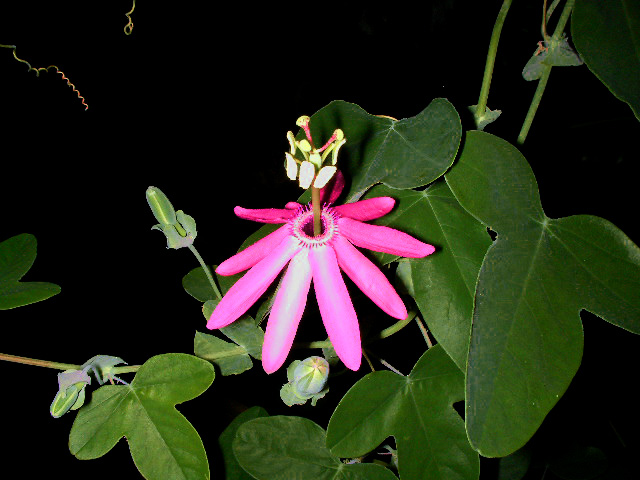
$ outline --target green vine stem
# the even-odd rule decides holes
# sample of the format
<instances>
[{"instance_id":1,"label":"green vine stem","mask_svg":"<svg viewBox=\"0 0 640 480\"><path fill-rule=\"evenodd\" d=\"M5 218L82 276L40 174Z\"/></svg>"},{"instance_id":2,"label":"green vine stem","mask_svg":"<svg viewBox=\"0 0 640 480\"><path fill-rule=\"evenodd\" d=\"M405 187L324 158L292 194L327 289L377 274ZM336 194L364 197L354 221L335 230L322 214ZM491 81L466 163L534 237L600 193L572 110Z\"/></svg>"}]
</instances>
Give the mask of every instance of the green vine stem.
<instances>
[{"instance_id":1,"label":"green vine stem","mask_svg":"<svg viewBox=\"0 0 640 480\"><path fill-rule=\"evenodd\" d=\"M512 0L504 0L495 22L489 46L482 85L474 117L478 119L485 115L494 66L497 53L498 45L503 25L512 2Z\"/></svg>"},{"instance_id":2,"label":"green vine stem","mask_svg":"<svg viewBox=\"0 0 640 480\"><path fill-rule=\"evenodd\" d=\"M79 370L83 368L83 365L61 363L18 356L0 353L0 360L23 364L37 366L59 370ZM140 367L140 365L136 365L132 366L114 367L112 372L115 374L132 373L137 371Z\"/></svg>"},{"instance_id":3,"label":"green vine stem","mask_svg":"<svg viewBox=\"0 0 640 480\"><path fill-rule=\"evenodd\" d=\"M517 140L517 144L523 144L525 141L542 98L545 89L548 82L552 67L545 65L533 98ZM565 27L574 6L576 0L567 0L559 20L552 37L552 42L557 42L560 40Z\"/></svg>"},{"instance_id":4,"label":"green vine stem","mask_svg":"<svg viewBox=\"0 0 640 480\"><path fill-rule=\"evenodd\" d=\"M187 246L194 255L202 267L215 294L219 300L223 297L218 287L215 282L210 270L196 249L193 245Z\"/></svg>"}]
</instances>

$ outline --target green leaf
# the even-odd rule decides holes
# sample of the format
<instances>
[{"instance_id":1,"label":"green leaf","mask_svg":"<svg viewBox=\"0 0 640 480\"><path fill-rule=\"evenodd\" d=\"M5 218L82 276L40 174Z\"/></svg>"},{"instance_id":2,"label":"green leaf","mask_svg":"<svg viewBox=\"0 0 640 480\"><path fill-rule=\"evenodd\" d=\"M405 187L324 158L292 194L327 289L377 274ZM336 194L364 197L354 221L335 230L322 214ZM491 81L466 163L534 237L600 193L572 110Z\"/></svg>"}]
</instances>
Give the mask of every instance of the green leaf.
<instances>
[{"instance_id":1,"label":"green leaf","mask_svg":"<svg viewBox=\"0 0 640 480\"><path fill-rule=\"evenodd\" d=\"M222 340L212 335L199 332L196 332L194 340L194 354L198 357L208 361L216 365L220 368L220 373L224 376L240 374L252 368L253 364L245 348L236 344Z\"/></svg>"},{"instance_id":2,"label":"green leaf","mask_svg":"<svg viewBox=\"0 0 640 480\"><path fill-rule=\"evenodd\" d=\"M550 220L543 212L534 175L525 159L516 148L503 140L483 132L468 132L460 159L446 176L446 180L461 205L474 216L497 233L497 239L486 253L478 279L467 373L466 419L469 438L476 449L484 456L506 456L521 447L532 435L569 385L581 362L584 336L578 311L586 309L613 324L635 333L640 333L640 249L614 225L601 218L583 215Z\"/></svg>"},{"instance_id":3,"label":"green leaf","mask_svg":"<svg viewBox=\"0 0 640 480\"><path fill-rule=\"evenodd\" d=\"M425 185L440 177L453 163L461 137L461 126L459 117L453 106L445 99L437 98L425 109L415 117L399 120L369 114L357 105L341 101L333 101L314 115L310 124L314 138L328 138L337 127L343 130L347 141L340 151L338 166L352 182L345 191L347 203L359 199L373 184L382 183L394 188L412 188Z\"/></svg>"},{"instance_id":4,"label":"green leaf","mask_svg":"<svg viewBox=\"0 0 640 480\"><path fill-rule=\"evenodd\" d=\"M28 234L21 234L10 238L0 243L0 310L10 309L41 301L59 293L61 289L58 285L42 282L22 282L18 281L27 273L35 261L37 245L35 236Z\"/></svg>"},{"instance_id":5,"label":"green leaf","mask_svg":"<svg viewBox=\"0 0 640 480\"><path fill-rule=\"evenodd\" d=\"M632 0L577 0L572 15L571 29L575 45L587 66L615 96L629 105L635 114L636 118L640 120L640 3Z\"/></svg>"},{"instance_id":6,"label":"green leaf","mask_svg":"<svg viewBox=\"0 0 640 480\"><path fill-rule=\"evenodd\" d=\"M388 371L379 371L368 374L354 385L340 402L330 420L327 431L327 446L333 454L343 457L358 457L377 447L389 436L393 435L397 444L399 473L402 480L463 480L477 479L479 475L479 458L468 442L463 421L451 405L464 399L464 378L462 373L438 344L430 349L419 359L409 376L401 376Z\"/></svg>"},{"instance_id":7,"label":"green leaf","mask_svg":"<svg viewBox=\"0 0 640 480\"><path fill-rule=\"evenodd\" d=\"M391 213L372 223L384 225L404 231L421 240L436 246L436 252L424 258L409 260L413 293L418 306L436 339L453 359L461 370L465 372L471 326L475 285L482 260L491 242L485 227L462 208L444 181L438 181L423 191L395 190L382 186L376 186L367 193L367 197L388 196L396 198L396 206ZM381 264L397 258L390 255L375 253Z\"/></svg>"},{"instance_id":8,"label":"green leaf","mask_svg":"<svg viewBox=\"0 0 640 480\"><path fill-rule=\"evenodd\" d=\"M94 392L90 403L79 410L70 433L69 444L71 453L80 459L92 459L100 457L109 452L122 437L126 437L134 463L144 477L151 480L180 479L204 480L209 478L209 469L205 450L197 432L184 416L176 410L175 405L197 397L210 386L214 378L214 369L208 362L189 355L172 353L153 357L141 366L130 385L106 385Z\"/></svg>"},{"instance_id":9,"label":"green leaf","mask_svg":"<svg viewBox=\"0 0 640 480\"><path fill-rule=\"evenodd\" d=\"M268 417L267 410L257 406L248 409L236 417L222 433L218 440L219 445L222 451L224 463L225 480L253 480L253 477L246 473L240 466L233 452L232 444L239 427L248 421L257 418Z\"/></svg>"},{"instance_id":10,"label":"green leaf","mask_svg":"<svg viewBox=\"0 0 640 480\"><path fill-rule=\"evenodd\" d=\"M218 299L202 267L198 267L193 269L184 276L182 280L182 285L186 292L200 302L205 302L214 299ZM216 276L215 271L216 265L212 265L208 266L212 273L218 280L223 277Z\"/></svg>"},{"instance_id":11,"label":"green leaf","mask_svg":"<svg viewBox=\"0 0 640 480\"><path fill-rule=\"evenodd\" d=\"M325 431L312 421L301 417L275 416L251 420L241 425L238 429L233 445L233 450L240 466L258 480L284 480L299 479L332 480L397 480L394 474L383 466L372 464L345 464L328 450L325 444Z\"/></svg>"}]
</instances>

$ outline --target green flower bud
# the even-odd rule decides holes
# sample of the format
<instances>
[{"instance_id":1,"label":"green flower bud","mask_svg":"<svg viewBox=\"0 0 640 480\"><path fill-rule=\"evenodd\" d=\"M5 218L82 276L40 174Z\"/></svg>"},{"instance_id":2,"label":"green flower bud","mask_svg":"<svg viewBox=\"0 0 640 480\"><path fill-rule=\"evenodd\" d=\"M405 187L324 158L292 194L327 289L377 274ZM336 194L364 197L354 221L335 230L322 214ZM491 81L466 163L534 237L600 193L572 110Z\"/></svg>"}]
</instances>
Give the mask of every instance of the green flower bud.
<instances>
[{"instance_id":1,"label":"green flower bud","mask_svg":"<svg viewBox=\"0 0 640 480\"><path fill-rule=\"evenodd\" d=\"M317 394L323 390L327 382L329 371L329 364L323 357L313 356L304 360L296 366L293 375L293 383L297 395L302 397L307 396L311 396Z\"/></svg>"},{"instance_id":2,"label":"green flower bud","mask_svg":"<svg viewBox=\"0 0 640 480\"><path fill-rule=\"evenodd\" d=\"M85 370L68 370L58 374L58 379L59 389L50 407L50 413L55 418L59 418L70 410L75 410L79 408L83 405L85 398L85 389L86 385L90 384L91 380Z\"/></svg>"},{"instance_id":3,"label":"green flower bud","mask_svg":"<svg viewBox=\"0 0 640 480\"><path fill-rule=\"evenodd\" d=\"M156 187L150 186L146 192L147 201L155 218L162 225L176 224L176 213L170 201L162 191Z\"/></svg>"},{"instance_id":4,"label":"green flower bud","mask_svg":"<svg viewBox=\"0 0 640 480\"><path fill-rule=\"evenodd\" d=\"M165 195L157 187L149 187L146 192L147 201L155 217L160 223L152 227L152 230L157 230L162 231L167 239L167 248L176 249L191 246L197 235L195 220L191 216L187 215L181 210L175 211L171 203Z\"/></svg>"}]
</instances>

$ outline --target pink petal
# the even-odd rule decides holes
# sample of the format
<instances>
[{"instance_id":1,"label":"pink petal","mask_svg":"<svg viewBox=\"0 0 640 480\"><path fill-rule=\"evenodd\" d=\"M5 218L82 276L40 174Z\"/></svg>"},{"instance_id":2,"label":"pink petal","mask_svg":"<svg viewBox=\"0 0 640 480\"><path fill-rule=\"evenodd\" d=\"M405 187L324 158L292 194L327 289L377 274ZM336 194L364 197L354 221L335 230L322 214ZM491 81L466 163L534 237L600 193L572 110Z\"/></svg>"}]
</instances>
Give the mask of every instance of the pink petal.
<instances>
[{"instance_id":1,"label":"pink petal","mask_svg":"<svg viewBox=\"0 0 640 480\"><path fill-rule=\"evenodd\" d=\"M246 209L237 205L234 209L234 213L239 217L245 219L265 223L286 223L295 213L295 211L290 209Z\"/></svg>"},{"instance_id":2,"label":"pink petal","mask_svg":"<svg viewBox=\"0 0 640 480\"><path fill-rule=\"evenodd\" d=\"M361 221L366 221L379 218L387 214L394 208L395 201L392 197L376 197L374 198L368 199L352 203L345 204L333 207L334 211L342 216Z\"/></svg>"},{"instance_id":3,"label":"pink petal","mask_svg":"<svg viewBox=\"0 0 640 480\"><path fill-rule=\"evenodd\" d=\"M338 169L331 180L329 181L327 185L320 190L320 200L321 204L333 204L338 198L342 192L345 184L344 174Z\"/></svg>"},{"instance_id":4,"label":"pink petal","mask_svg":"<svg viewBox=\"0 0 640 480\"><path fill-rule=\"evenodd\" d=\"M217 267L216 273L226 276L235 274L251 268L274 250L286 237L290 235L290 229L288 225L284 225L265 237L224 261Z\"/></svg>"},{"instance_id":5,"label":"pink petal","mask_svg":"<svg viewBox=\"0 0 640 480\"><path fill-rule=\"evenodd\" d=\"M333 246L336 253L338 262L340 267L351 279L374 303L391 316L398 319L405 319L407 316L407 311L403 302L384 274L368 259L360 252L343 236L337 236L333 242Z\"/></svg>"},{"instance_id":6,"label":"pink petal","mask_svg":"<svg viewBox=\"0 0 640 480\"><path fill-rule=\"evenodd\" d=\"M358 320L339 268L334 250L327 245L309 249L309 258L317 300L325 328L338 356L349 370L357 370L360 366L362 353Z\"/></svg>"},{"instance_id":7,"label":"pink petal","mask_svg":"<svg viewBox=\"0 0 640 480\"><path fill-rule=\"evenodd\" d=\"M289 209L296 210L302 206L300 203L296 202L288 202L285 206L286 209Z\"/></svg>"},{"instance_id":8,"label":"pink petal","mask_svg":"<svg viewBox=\"0 0 640 480\"><path fill-rule=\"evenodd\" d=\"M311 281L311 269L308 259L308 250L303 248L291 261L277 293L267 324L262 352L262 362L264 370L269 374L274 372L282 366L290 350L301 318L305 308Z\"/></svg>"},{"instance_id":9,"label":"pink petal","mask_svg":"<svg viewBox=\"0 0 640 480\"><path fill-rule=\"evenodd\" d=\"M207 324L207 329L221 328L233 322L247 311L265 291L288 262L301 248L297 239L288 235L271 253L255 265L241 278L232 286L216 307Z\"/></svg>"},{"instance_id":10,"label":"pink petal","mask_svg":"<svg viewBox=\"0 0 640 480\"><path fill-rule=\"evenodd\" d=\"M412 258L421 258L431 254L436 250L434 246L424 243L405 233L395 229L383 226L371 225L345 217L340 217L337 222L341 233L356 246L376 251Z\"/></svg>"}]
</instances>

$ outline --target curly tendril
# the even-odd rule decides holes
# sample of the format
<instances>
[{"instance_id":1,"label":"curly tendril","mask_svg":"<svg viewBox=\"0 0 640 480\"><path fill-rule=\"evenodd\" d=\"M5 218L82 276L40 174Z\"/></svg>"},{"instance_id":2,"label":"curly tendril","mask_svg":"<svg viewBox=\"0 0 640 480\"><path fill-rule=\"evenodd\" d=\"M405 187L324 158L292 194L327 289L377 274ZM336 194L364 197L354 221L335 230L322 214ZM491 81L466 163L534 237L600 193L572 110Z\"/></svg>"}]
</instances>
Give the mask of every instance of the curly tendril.
<instances>
[{"instance_id":1,"label":"curly tendril","mask_svg":"<svg viewBox=\"0 0 640 480\"><path fill-rule=\"evenodd\" d=\"M17 47L14 45L6 45L0 44L0 47L7 48L11 48L13 51L13 56L18 62L26 64L28 68L28 71L35 71L37 77L43 71L48 72L51 68L55 69L57 74L58 73L61 75L62 79L66 81L68 86L72 88L73 92L75 92L77 96L85 107L85 111L89 108L84 98L80 93L75 86L58 67L54 65L50 65L47 67L41 67L35 68L27 61L17 57L16 50Z\"/></svg>"},{"instance_id":2,"label":"curly tendril","mask_svg":"<svg viewBox=\"0 0 640 480\"><path fill-rule=\"evenodd\" d=\"M124 33L127 35L131 35L134 25L130 15L134 12L135 8L135 0L133 0L133 2L132 9L127 13L124 15L127 17L128 21L127 25L125 25L124 29Z\"/></svg>"}]
</instances>

